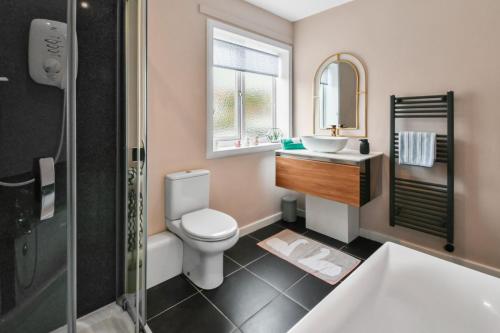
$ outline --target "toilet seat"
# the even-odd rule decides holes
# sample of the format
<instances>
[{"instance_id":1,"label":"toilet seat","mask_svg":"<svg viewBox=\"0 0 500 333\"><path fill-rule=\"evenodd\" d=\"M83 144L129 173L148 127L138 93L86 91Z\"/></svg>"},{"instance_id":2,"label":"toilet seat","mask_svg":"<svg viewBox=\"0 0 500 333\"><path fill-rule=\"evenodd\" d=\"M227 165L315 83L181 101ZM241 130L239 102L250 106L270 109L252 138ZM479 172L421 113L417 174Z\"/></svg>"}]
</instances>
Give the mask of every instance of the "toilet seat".
<instances>
[{"instance_id":1,"label":"toilet seat","mask_svg":"<svg viewBox=\"0 0 500 333\"><path fill-rule=\"evenodd\" d=\"M193 239L210 242L225 240L235 235L238 230L238 226L236 220L230 216L224 213L211 209L206 208L183 215L181 219L181 228L187 236Z\"/></svg>"}]
</instances>

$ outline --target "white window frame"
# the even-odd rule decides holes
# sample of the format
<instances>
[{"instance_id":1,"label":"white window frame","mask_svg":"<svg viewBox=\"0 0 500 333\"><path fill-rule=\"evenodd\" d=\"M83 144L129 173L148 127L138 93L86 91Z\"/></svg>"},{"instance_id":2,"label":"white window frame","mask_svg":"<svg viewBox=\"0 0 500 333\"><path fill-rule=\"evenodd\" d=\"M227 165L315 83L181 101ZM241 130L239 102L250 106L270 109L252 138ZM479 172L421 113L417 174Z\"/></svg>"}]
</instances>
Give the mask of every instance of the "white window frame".
<instances>
[{"instance_id":1,"label":"white window frame","mask_svg":"<svg viewBox=\"0 0 500 333\"><path fill-rule=\"evenodd\" d=\"M280 148L282 144L276 143L261 143L255 146L241 147L231 147L218 148L214 147L213 126L213 49L214 29L219 29L259 42L264 43L280 50L280 58L282 58L282 65L280 69L281 85L288 88L287 92L280 102L274 101L273 126L277 126L278 118L280 118L280 122L279 127L285 132L285 136L291 137L292 129L292 47L289 45L221 22L211 19L207 19L207 128L206 147L207 151L206 155L207 159L219 158L245 154L275 150ZM240 112L240 106L238 110L239 118L240 135L243 127L244 110ZM238 82L238 87L243 90L242 84ZM238 96L239 102L241 104L241 96Z\"/></svg>"}]
</instances>

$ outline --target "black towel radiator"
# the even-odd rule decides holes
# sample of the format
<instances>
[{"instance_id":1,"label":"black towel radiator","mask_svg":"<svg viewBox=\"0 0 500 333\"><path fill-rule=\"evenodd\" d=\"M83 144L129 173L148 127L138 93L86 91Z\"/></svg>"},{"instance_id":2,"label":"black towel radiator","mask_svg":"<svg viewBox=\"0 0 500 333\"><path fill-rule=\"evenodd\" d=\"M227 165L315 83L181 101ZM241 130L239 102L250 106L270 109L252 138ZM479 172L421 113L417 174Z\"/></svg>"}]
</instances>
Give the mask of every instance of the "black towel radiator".
<instances>
[{"instance_id":1,"label":"black towel radiator","mask_svg":"<svg viewBox=\"0 0 500 333\"><path fill-rule=\"evenodd\" d=\"M454 118L454 93L451 91L444 95L401 97L391 96L390 101L391 116L390 127L390 226L402 226L441 237L446 238L447 242L444 248L451 253L454 249ZM436 163L445 163L447 167L446 184L439 184L418 180L401 178L396 176L396 166L398 162L399 144L399 135L396 131L396 122L397 118L443 118L447 120L447 135L438 134L436 140Z\"/></svg>"}]
</instances>

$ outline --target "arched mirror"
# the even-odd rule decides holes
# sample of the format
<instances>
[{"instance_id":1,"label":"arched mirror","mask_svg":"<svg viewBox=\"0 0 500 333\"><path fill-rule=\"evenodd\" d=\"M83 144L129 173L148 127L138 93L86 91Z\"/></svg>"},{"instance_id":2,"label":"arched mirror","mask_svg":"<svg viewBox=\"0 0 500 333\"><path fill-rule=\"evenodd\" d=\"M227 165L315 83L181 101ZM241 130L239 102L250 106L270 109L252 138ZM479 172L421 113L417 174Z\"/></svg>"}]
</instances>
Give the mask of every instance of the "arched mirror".
<instances>
[{"instance_id":1,"label":"arched mirror","mask_svg":"<svg viewBox=\"0 0 500 333\"><path fill-rule=\"evenodd\" d=\"M351 137L364 137L367 135L366 116L366 75L362 62L351 54L345 53L337 53L327 59L321 64L316 73L314 83L314 131L316 135L330 135L330 128L335 127L340 128L340 135Z\"/></svg>"}]
</instances>

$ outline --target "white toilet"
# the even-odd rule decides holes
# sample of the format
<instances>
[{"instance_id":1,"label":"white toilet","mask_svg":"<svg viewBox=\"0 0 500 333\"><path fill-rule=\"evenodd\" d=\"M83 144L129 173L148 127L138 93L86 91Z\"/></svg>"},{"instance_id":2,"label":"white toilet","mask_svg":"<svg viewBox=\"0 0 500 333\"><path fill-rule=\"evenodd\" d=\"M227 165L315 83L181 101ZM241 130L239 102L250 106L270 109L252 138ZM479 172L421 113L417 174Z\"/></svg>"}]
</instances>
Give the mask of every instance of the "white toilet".
<instances>
[{"instance_id":1,"label":"white toilet","mask_svg":"<svg viewBox=\"0 0 500 333\"><path fill-rule=\"evenodd\" d=\"M190 170L167 175L165 179L165 196L166 222L167 228L181 239L183 243L183 260L182 271L194 284L203 289L212 289L218 287L223 281L223 252L235 245L239 237L239 230L236 220L227 214L208 208L209 202L209 170Z\"/></svg>"}]
</instances>

